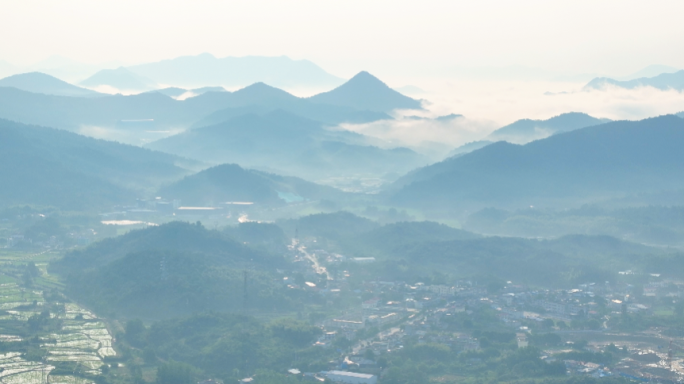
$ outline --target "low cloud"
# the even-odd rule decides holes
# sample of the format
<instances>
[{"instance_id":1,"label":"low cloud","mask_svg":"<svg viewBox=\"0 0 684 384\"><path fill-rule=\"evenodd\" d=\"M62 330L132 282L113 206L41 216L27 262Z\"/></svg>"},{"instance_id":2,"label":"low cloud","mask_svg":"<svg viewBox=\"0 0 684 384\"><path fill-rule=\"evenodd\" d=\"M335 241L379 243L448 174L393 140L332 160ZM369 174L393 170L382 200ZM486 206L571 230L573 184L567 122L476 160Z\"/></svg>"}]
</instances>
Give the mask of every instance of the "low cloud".
<instances>
[{"instance_id":1,"label":"low cloud","mask_svg":"<svg viewBox=\"0 0 684 384\"><path fill-rule=\"evenodd\" d=\"M383 140L386 147L408 147L429 156L437 158L441 157L454 148L466 143L482 139L498 126L492 121L470 119L463 117L457 117L449 119L439 120L427 117L420 118L412 117L400 117L395 120L385 120L364 124L342 124L341 128Z\"/></svg>"},{"instance_id":2,"label":"low cloud","mask_svg":"<svg viewBox=\"0 0 684 384\"><path fill-rule=\"evenodd\" d=\"M423 81L415 78L414 83L426 92L423 97L427 100L424 111L396 111L396 120L380 121L367 124L343 124L341 128L360 133L383 140L387 146L405 146L426 154L439 157L448 148L452 149L469 142L483 139L492 131L524 118L543 120L568 112L583 112L595 117L616 120L636 120L684 111L684 93L672 90L664 91L649 87L630 89L611 87L601 90L582 91L584 83L552 82L472 81L457 81L453 79ZM462 114L462 118L443 121L433 120L438 116L452 114ZM425 117L425 119L410 119L410 115Z\"/></svg>"}]
</instances>

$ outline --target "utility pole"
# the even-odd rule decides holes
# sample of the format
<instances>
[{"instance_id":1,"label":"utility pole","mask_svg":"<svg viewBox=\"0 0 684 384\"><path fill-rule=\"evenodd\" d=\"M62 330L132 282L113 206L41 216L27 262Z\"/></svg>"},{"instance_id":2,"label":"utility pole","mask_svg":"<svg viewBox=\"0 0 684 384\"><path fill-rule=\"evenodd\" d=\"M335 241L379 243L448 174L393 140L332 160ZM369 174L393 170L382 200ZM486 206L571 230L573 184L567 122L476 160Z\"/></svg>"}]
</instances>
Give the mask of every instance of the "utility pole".
<instances>
[{"instance_id":1,"label":"utility pole","mask_svg":"<svg viewBox=\"0 0 684 384\"><path fill-rule=\"evenodd\" d=\"M243 312L246 316L247 313L248 297L248 290L247 292L248 286L248 271L244 269L243 276Z\"/></svg>"}]
</instances>

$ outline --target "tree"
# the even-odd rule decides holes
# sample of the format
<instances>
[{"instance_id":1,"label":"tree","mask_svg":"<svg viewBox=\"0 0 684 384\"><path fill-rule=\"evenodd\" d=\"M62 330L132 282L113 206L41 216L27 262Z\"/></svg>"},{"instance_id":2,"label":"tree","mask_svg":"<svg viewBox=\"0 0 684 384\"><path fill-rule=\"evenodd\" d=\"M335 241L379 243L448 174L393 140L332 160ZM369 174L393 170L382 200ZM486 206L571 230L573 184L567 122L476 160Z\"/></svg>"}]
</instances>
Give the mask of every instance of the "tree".
<instances>
[{"instance_id":1,"label":"tree","mask_svg":"<svg viewBox=\"0 0 684 384\"><path fill-rule=\"evenodd\" d=\"M157 369L157 375L156 384L195 384L197 376L197 372L195 368L187 364L173 361L170 361L162 365Z\"/></svg>"},{"instance_id":2,"label":"tree","mask_svg":"<svg viewBox=\"0 0 684 384\"><path fill-rule=\"evenodd\" d=\"M125 326L126 337L128 341L132 344L139 344L143 335L144 335L146 329L143 323L140 319L136 319L132 320L128 320Z\"/></svg>"},{"instance_id":3,"label":"tree","mask_svg":"<svg viewBox=\"0 0 684 384\"><path fill-rule=\"evenodd\" d=\"M157 356L153 348L149 347L144 348L142 354L143 360L148 364L154 364L157 360Z\"/></svg>"}]
</instances>

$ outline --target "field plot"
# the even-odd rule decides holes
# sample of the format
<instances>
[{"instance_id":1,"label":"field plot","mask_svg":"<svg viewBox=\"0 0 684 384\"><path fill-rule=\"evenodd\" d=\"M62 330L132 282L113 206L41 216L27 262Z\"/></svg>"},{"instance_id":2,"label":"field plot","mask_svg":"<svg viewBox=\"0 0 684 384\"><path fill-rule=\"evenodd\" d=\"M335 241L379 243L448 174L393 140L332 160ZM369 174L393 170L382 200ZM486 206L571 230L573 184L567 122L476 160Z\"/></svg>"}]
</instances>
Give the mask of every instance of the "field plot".
<instances>
[{"instance_id":1,"label":"field plot","mask_svg":"<svg viewBox=\"0 0 684 384\"><path fill-rule=\"evenodd\" d=\"M91 384L92 380L87 379L75 376L61 375L50 375L48 383L53 384Z\"/></svg>"},{"instance_id":2,"label":"field plot","mask_svg":"<svg viewBox=\"0 0 684 384\"><path fill-rule=\"evenodd\" d=\"M0 355L0 382L8 384L23 384L46 383L50 373L55 367L51 365L45 364L38 362L27 361L22 358L20 353L14 352L10 352L5 354Z\"/></svg>"},{"instance_id":3,"label":"field plot","mask_svg":"<svg viewBox=\"0 0 684 384\"><path fill-rule=\"evenodd\" d=\"M54 298L47 300L50 296L46 292L53 292L61 287L61 283L54 277L47 274L47 254L25 255L3 252L0 256L0 264L3 268L0 281L0 341L12 350L12 344L17 346L16 351L0 354L0 384L58 383L71 384L83 384L92 382L92 375L100 375L104 357L116 356L116 352L112 347L113 339L104 322L91 312L73 303L55 302ZM31 284L26 284L22 277L23 269L33 260L38 271L34 276ZM83 374L91 375L90 379L78 377ZM50 375L57 368L60 375ZM31 350L34 356L29 357Z\"/></svg>"},{"instance_id":4,"label":"field plot","mask_svg":"<svg viewBox=\"0 0 684 384\"><path fill-rule=\"evenodd\" d=\"M63 321L63 325L60 333L55 333L46 338L53 341L40 345L49 352L46 360L50 362L75 362L89 374L101 374L100 368L104 365L102 358L117 355L112 346L113 339L104 323L98 320L94 314L72 303L66 303L65 308L65 313L58 315Z\"/></svg>"}]
</instances>

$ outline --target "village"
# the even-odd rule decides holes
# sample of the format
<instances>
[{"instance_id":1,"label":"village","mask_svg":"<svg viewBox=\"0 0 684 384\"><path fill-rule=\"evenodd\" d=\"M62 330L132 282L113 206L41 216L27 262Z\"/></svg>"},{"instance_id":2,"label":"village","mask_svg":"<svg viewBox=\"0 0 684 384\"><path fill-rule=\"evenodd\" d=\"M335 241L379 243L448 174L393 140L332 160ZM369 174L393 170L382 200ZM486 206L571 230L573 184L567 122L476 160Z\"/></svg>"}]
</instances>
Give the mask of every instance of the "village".
<instances>
[{"instance_id":1,"label":"village","mask_svg":"<svg viewBox=\"0 0 684 384\"><path fill-rule=\"evenodd\" d=\"M330 371L303 374L310 377L348 383L375 383L384 373L383 362L409 344L439 344L460 355L492 348L494 339L516 348L536 347L542 350L542 359L547 362L562 361L567 375L581 375L593 377L623 377L631 380L668 383L681 382L684 378L682 336L653 327L641 332L630 332L614 328L623 318L647 318L657 312L661 302L678 302L684 293L684 282L661 279L656 273L649 277L650 282L639 286L623 282L591 282L569 289L544 289L510 281L498 286L470 280L461 280L451 285L398 281L367 281L358 286L350 285L350 271L336 269L334 265L367 264L377 262L374 258L348 258L316 248L315 240L309 239L304 246L296 238L290 248L295 265L299 263L305 278L313 281L326 275L325 288L308 281L301 286L285 279L288 288L316 291L331 304L346 296L356 296L360 304L317 322L324 332L315 345L321 348L338 350L339 358L330 361ZM581 356L599 356L610 352L616 359L611 362L582 361ZM618 275L628 277L633 271L620 271ZM330 273L325 266L332 267L337 273ZM471 362L478 363L478 357L472 357Z\"/></svg>"}]
</instances>

